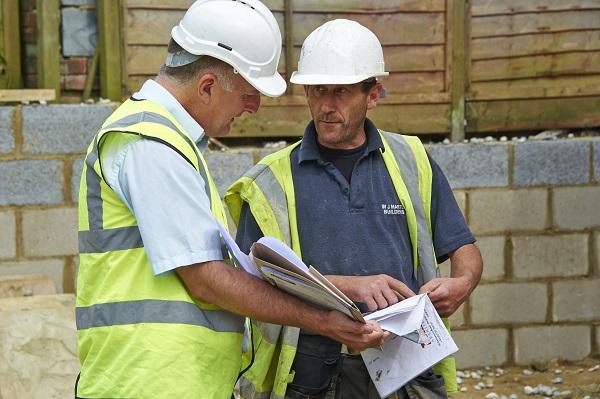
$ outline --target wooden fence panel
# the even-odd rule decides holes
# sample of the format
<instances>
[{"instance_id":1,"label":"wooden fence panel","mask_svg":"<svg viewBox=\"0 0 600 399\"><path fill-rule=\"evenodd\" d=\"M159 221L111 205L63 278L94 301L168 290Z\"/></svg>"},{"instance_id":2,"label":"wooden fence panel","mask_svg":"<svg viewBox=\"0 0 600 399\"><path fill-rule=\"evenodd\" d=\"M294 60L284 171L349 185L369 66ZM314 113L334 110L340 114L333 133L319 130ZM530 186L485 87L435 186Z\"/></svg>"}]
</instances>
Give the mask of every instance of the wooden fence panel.
<instances>
[{"instance_id":1,"label":"wooden fence panel","mask_svg":"<svg viewBox=\"0 0 600 399\"><path fill-rule=\"evenodd\" d=\"M530 130L549 128L592 126L600 121L600 18L600 0L504 0L500 1L472 0L470 10L471 35L469 39L469 76L466 102L467 132Z\"/></svg>"},{"instance_id":2,"label":"wooden fence panel","mask_svg":"<svg viewBox=\"0 0 600 399\"><path fill-rule=\"evenodd\" d=\"M461 140L463 132L539 129L566 126L590 126L598 121L600 90L600 0L382 0L264 0L265 5L273 11L283 35L283 47L278 70L287 78L287 72L296 70L301 43L314 28L331 19L344 18L355 20L373 30L382 43L389 76L381 79L389 95L371 114L382 128L419 134L456 132L452 140ZM144 80L155 75L164 60L171 27L176 24L193 0L123 0L123 14L125 84L128 92L135 92ZM283 137L300 135L309 116L303 98L302 87L291 84L288 93L279 99L265 99L257 115L242 118L234 124L231 136ZM286 10L291 17L286 25Z\"/></svg>"}]
</instances>

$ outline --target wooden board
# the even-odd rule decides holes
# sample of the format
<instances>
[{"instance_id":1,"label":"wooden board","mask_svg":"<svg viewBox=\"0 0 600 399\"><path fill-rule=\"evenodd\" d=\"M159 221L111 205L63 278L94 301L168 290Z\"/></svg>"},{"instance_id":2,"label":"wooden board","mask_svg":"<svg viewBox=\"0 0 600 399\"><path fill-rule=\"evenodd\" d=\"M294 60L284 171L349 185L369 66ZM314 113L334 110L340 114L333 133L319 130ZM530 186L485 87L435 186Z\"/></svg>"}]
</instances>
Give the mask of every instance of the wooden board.
<instances>
[{"instance_id":1,"label":"wooden board","mask_svg":"<svg viewBox=\"0 0 600 399\"><path fill-rule=\"evenodd\" d=\"M600 3L596 0L500 0L471 0L471 12L473 16L503 14L509 14L529 12L541 12L563 10L594 9L600 8Z\"/></svg>"},{"instance_id":2,"label":"wooden board","mask_svg":"<svg viewBox=\"0 0 600 399\"><path fill-rule=\"evenodd\" d=\"M571 76L551 78L522 79L506 81L475 82L471 83L468 98L472 100L517 99L586 96L600 95L600 75L591 75L589 76Z\"/></svg>"},{"instance_id":3,"label":"wooden board","mask_svg":"<svg viewBox=\"0 0 600 399\"><path fill-rule=\"evenodd\" d=\"M449 120L450 104L421 104L409 105L381 104L369 112L367 116L373 119L377 126L385 130L424 134L449 131ZM228 137L299 137L303 132L306 125L310 120L310 114L307 106L287 106L261 107L255 115L244 115L236 120Z\"/></svg>"},{"instance_id":4,"label":"wooden board","mask_svg":"<svg viewBox=\"0 0 600 399\"><path fill-rule=\"evenodd\" d=\"M586 75L600 73L600 51L593 52L579 52L523 57L507 59L487 60L476 61L472 63L471 70L471 82L495 80L510 80L524 78L545 77L566 75L570 74L577 75Z\"/></svg>"},{"instance_id":5,"label":"wooden board","mask_svg":"<svg viewBox=\"0 0 600 399\"><path fill-rule=\"evenodd\" d=\"M1 24L0 31L0 39L1 53L4 59L3 71L0 75L0 88L14 89L22 87L21 54L21 45L19 25L19 6L17 2L10 0L0 0L0 20Z\"/></svg>"},{"instance_id":6,"label":"wooden board","mask_svg":"<svg viewBox=\"0 0 600 399\"><path fill-rule=\"evenodd\" d=\"M599 28L600 14L600 10L584 11L572 11L532 14L501 15L495 16L477 17L473 17L471 23L471 38L486 37L504 35L517 35L533 33L553 32L575 30L593 30Z\"/></svg>"},{"instance_id":7,"label":"wooden board","mask_svg":"<svg viewBox=\"0 0 600 399\"><path fill-rule=\"evenodd\" d=\"M392 72L412 72L435 71L443 71L445 67L444 60L444 47L439 45L431 46L388 46L384 47L384 57L386 64L386 70ZM125 68L130 75L149 75L156 74L159 68L164 62L167 53L165 45L131 45L127 47L125 62ZM300 47L294 47L292 54L293 63L292 67L292 71L297 70L297 62L300 52ZM282 52L278 68L279 72L283 74L286 69L286 64L284 56L284 52Z\"/></svg>"},{"instance_id":8,"label":"wooden board","mask_svg":"<svg viewBox=\"0 0 600 399\"><path fill-rule=\"evenodd\" d=\"M397 12L421 12L444 11L445 7L445 0L346 0L342 1L338 0L295 0L293 4L295 12L316 12L365 13L378 12L382 13ZM272 10L282 11L284 7L284 0L266 0L262 2L270 9Z\"/></svg>"},{"instance_id":9,"label":"wooden board","mask_svg":"<svg viewBox=\"0 0 600 399\"><path fill-rule=\"evenodd\" d=\"M355 20L373 31L383 45L394 44L445 44L445 12L435 12L433 13L422 13L408 14L404 13L388 14L342 14L322 13L306 14L294 13L294 45L301 45L305 38L317 27L330 20L337 18L345 18Z\"/></svg>"},{"instance_id":10,"label":"wooden board","mask_svg":"<svg viewBox=\"0 0 600 399\"><path fill-rule=\"evenodd\" d=\"M122 47L121 20L119 7L115 7L115 3L119 4L120 0L97 0L99 35L98 45L99 51L100 81L100 93L102 97L114 101L118 101L122 100L123 92L123 83L122 59L121 55L123 50Z\"/></svg>"},{"instance_id":11,"label":"wooden board","mask_svg":"<svg viewBox=\"0 0 600 399\"><path fill-rule=\"evenodd\" d=\"M498 58L508 58L522 56L579 51L600 50L600 30L592 31L577 31L530 34L506 37L506 36L472 39L470 48L472 60L476 60Z\"/></svg>"},{"instance_id":12,"label":"wooden board","mask_svg":"<svg viewBox=\"0 0 600 399\"><path fill-rule=\"evenodd\" d=\"M54 89L10 89L8 90L0 90L0 102L10 102L33 101L52 101L56 99L56 94Z\"/></svg>"},{"instance_id":13,"label":"wooden board","mask_svg":"<svg viewBox=\"0 0 600 399\"><path fill-rule=\"evenodd\" d=\"M445 6L445 0L346 0L342 2L338 0L297 0L293 2L294 9L299 12L311 12L325 10L329 12L388 12L443 11ZM127 0L127 8L140 8L173 9L186 10L193 2L193 0L169 0L168 2L164 0ZM266 0L262 2L272 11L283 11L284 7L284 0Z\"/></svg>"},{"instance_id":14,"label":"wooden board","mask_svg":"<svg viewBox=\"0 0 600 399\"><path fill-rule=\"evenodd\" d=\"M36 17L38 33L37 36L37 67L38 87L43 88L50 88L55 90L57 99L60 97L60 51L59 28L60 21L59 0L37 0L36 5Z\"/></svg>"},{"instance_id":15,"label":"wooden board","mask_svg":"<svg viewBox=\"0 0 600 399\"><path fill-rule=\"evenodd\" d=\"M467 103L467 117L468 123L467 132L490 132L565 128L584 127L592 127L600 125L600 96L588 97L522 100L488 101L472 101Z\"/></svg>"}]
</instances>

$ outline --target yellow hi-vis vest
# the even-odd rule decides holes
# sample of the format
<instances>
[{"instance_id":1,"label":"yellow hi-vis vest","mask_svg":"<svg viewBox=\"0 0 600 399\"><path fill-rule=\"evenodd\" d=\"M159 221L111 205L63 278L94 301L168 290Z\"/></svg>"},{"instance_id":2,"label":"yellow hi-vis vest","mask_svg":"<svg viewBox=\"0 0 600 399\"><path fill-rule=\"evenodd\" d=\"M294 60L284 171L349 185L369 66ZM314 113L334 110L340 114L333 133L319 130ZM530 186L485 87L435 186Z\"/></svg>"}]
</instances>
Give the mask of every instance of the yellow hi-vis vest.
<instances>
[{"instance_id":1,"label":"yellow hi-vis vest","mask_svg":"<svg viewBox=\"0 0 600 399\"><path fill-rule=\"evenodd\" d=\"M76 316L78 335L78 353L82 368L76 396L89 398L230 398L241 365L244 318L224 310L215 305L194 300L174 271L155 276L147 256L135 218L126 205L106 183L100 163L100 155L105 137L110 134L133 135L163 143L181 155L204 179L213 215L226 227L226 222L223 205L200 152L183 128L161 105L145 100L139 101L127 100L105 122L88 149L81 180L79 199L79 242L80 262L77 287ZM164 206L178 206L175 202Z\"/></svg>"},{"instance_id":2,"label":"yellow hi-vis vest","mask_svg":"<svg viewBox=\"0 0 600 399\"><path fill-rule=\"evenodd\" d=\"M430 215L432 176L431 167L424 147L418 138L379 131L385 148L381 153L397 194L406 211L407 222L413 251L416 278L420 286L439 274L433 246ZM263 234L275 237L286 243L301 257L301 249L297 226L295 196L290 157L291 152L300 141L263 159L230 187L224 197L234 222L238 224L243 202L247 202L254 217ZM242 398L284 398L287 384L293 381L294 373L291 368L296 351L299 329L260 322L252 320L254 345L256 352L254 364L240 379ZM455 361L453 356L445 359L434 367L435 372L444 377L446 388L449 393L457 391Z\"/></svg>"}]
</instances>

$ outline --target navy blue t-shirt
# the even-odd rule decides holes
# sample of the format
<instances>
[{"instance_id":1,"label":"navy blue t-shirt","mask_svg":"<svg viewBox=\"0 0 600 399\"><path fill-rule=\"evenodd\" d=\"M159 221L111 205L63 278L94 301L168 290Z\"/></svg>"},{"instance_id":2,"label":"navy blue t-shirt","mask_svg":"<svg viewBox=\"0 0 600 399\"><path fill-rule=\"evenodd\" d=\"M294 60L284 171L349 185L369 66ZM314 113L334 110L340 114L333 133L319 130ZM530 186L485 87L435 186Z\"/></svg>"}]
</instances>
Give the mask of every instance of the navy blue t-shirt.
<instances>
[{"instance_id":1,"label":"navy blue t-shirt","mask_svg":"<svg viewBox=\"0 0 600 399\"><path fill-rule=\"evenodd\" d=\"M303 262L312 265L325 275L362 275L387 274L402 281L416 293L419 287L414 277L412 249L405 212L398 198L380 152L384 147L376 128L368 118L364 123L367 136L367 145L354 167L350 183L332 163L325 160L320 153L316 140L316 132L313 121L307 127L301 144L291 152L291 161L296 200L298 229ZM459 208L445 176L435 161L430 159L433 177L431 211L434 248L439 262L446 260L451 252L464 245L476 242ZM263 235L248 207L244 203L238 228L236 240L243 251L248 252L251 244Z\"/></svg>"}]
</instances>

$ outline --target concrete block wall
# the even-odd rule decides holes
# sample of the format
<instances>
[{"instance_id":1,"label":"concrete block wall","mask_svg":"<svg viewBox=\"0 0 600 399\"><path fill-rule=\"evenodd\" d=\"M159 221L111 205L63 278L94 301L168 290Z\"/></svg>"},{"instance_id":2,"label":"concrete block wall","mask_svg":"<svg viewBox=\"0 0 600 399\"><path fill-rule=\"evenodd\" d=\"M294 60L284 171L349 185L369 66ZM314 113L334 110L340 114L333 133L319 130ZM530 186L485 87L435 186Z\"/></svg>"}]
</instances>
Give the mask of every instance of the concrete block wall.
<instances>
[{"instance_id":1,"label":"concrete block wall","mask_svg":"<svg viewBox=\"0 0 600 399\"><path fill-rule=\"evenodd\" d=\"M524 365L556 358L573 360L600 355L600 138L582 139L450 145L430 145L430 153L446 173L455 192L464 193L466 199L464 214L477 238L484 260L483 280L459 313L451 317L455 338L461 350L456 355L459 367L516 364Z\"/></svg>"},{"instance_id":2,"label":"concrete block wall","mask_svg":"<svg viewBox=\"0 0 600 399\"><path fill-rule=\"evenodd\" d=\"M471 297L451 318L455 338L460 348L456 358L460 367L492 365L528 364L535 360L558 358L573 360L600 353L600 138L473 144L428 145L431 154L447 175L458 203L477 238L485 263L482 281ZM97 129L113 109L113 105L97 104L93 105L44 105L0 107L0 270L0 275L42 273L51 276L59 292L74 293L77 262L77 196L83 159L88 144ZM206 158L221 192L255 162L274 150L269 148L246 148L220 152L207 152ZM448 273L449 261L441 265L443 272Z\"/></svg>"}]
</instances>

